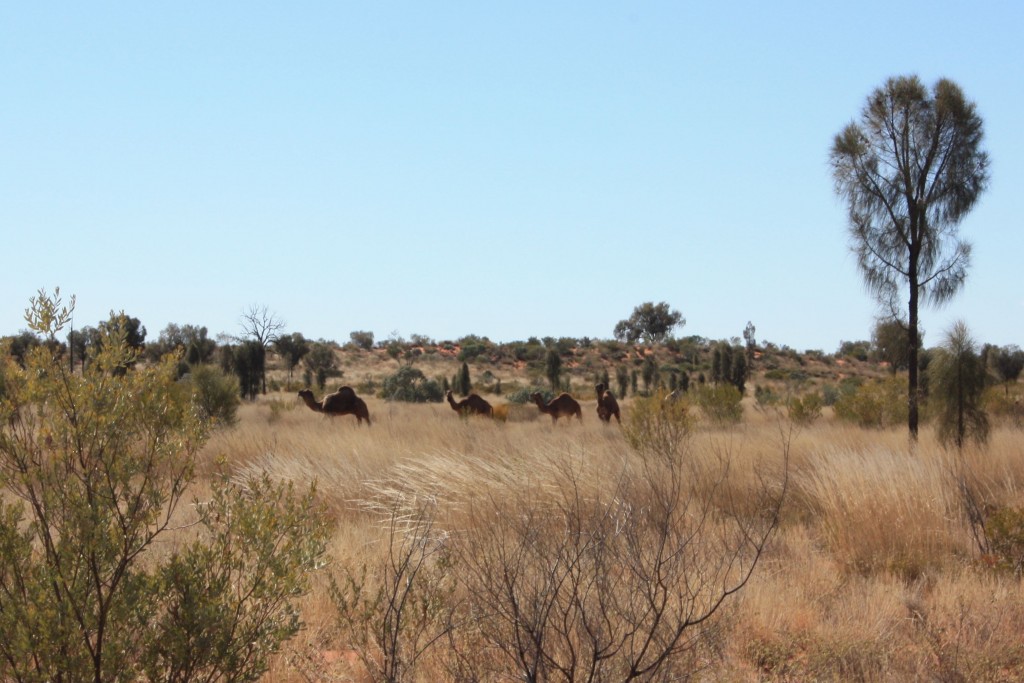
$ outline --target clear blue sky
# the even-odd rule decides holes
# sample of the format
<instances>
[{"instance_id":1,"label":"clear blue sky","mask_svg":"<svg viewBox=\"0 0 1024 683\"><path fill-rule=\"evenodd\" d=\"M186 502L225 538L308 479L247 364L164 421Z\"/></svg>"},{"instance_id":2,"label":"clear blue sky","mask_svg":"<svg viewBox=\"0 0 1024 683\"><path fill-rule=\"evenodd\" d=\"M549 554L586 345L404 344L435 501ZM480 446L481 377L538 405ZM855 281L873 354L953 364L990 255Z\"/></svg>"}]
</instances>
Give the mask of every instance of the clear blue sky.
<instances>
[{"instance_id":1,"label":"clear blue sky","mask_svg":"<svg viewBox=\"0 0 1024 683\"><path fill-rule=\"evenodd\" d=\"M0 335L24 329L23 311L39 287L77 295L76 327L96 324L118 309L140 319L153 340L168 323L205 325L211 334L240 332L238 317L250 305L268 306L293 332L345 342L353 329L450 339L474 332L501 341L548 336L611 338L614 325L643 301L666 301L689 321L677 334L728 339L752 320L762 341L834 352L841 340L869 339L877 307L864 289L848 244L845 210L833 191L827 160L833 136L858 115L868 93L893 75L917 74L929 85L942 76L955 80L979 107L991 160L991 186L960 229L976 250L966 286L948 307L923 312L926 345L936 345L953 319L964 319L979 342L1024 344L1020 194L1024 185L1024 2L871 2L854 3L515 2L77 3L9 2L0 7L0 293Z\"/></svg>"}]
</instances>

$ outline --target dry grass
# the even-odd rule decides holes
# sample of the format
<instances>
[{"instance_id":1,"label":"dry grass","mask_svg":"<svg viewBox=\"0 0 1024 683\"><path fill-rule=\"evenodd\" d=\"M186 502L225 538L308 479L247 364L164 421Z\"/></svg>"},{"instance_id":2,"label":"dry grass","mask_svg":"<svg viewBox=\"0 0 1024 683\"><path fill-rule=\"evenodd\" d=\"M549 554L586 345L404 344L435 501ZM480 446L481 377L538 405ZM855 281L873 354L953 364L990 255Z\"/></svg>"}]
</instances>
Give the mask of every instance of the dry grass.
<instances>
[{"instance_id":1,"label":"dry grass","mask_svg":"<svg viewBox=\"0 0 1024 683\"><path fill-rule=\"evenodd\" d=\"M904 431L866 431L823 420L790 436L790 490L779 530L752 579L723 617L724 643L710 670L711 680L864 680L1018 680L1024 676L1024 597L1019 580L980 563L956 482L966 477L989 505L1024 504L1024 433L1010 427L997 427L986 450L953 455L939 448L927 428L917 448L911 450ZM622 479L634 458L619 428L598 423L594 400L582 401L585 422L553 425L533 408L512 407L507 422L458 418L447 405L407 405L368 400L374 427L357 427L354 417L326 418L307 409L289 394L243 407L238 427L216 433L203 453L204 468L221 458L238 471L266 470L276 477L303 483L316 480L322 500L334 513L336 529L330 548L335 567L372 565L383 547L384 531L372 505L401 497L435 500L444 510L446 523L468 527L479 521L466 513L481 496L506 500L555 501L569 479L583 495L598 498ZM730 474L718 495L739 501L782 465L784 428L774 417L748 410L743 423L734 429L698 428L690 454L710 467L728 461ZM303 604L307 628L276 661L266 680L352 680L354 668L334 627L335 617L323 574Z\"/></svg>"}]
</instances>

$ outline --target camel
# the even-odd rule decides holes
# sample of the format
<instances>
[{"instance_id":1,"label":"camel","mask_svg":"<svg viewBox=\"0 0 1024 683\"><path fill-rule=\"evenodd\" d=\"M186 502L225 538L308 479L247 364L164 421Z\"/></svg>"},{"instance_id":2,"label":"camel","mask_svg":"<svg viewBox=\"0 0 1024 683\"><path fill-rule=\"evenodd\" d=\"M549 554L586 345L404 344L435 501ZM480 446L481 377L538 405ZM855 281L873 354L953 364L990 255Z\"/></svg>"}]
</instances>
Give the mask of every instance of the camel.
<instances>
[{"instance_id":1,"label":"camel","mask_svg":"<svg viewBox=\"0 0 1024 683\"><path fill-rule=\"evenodd\" d=\"M324 396L320 402L316 401L311 390L305 389L298 392L298 396L303 399L306 405L311 409L329 416L355 415L359 425L365 419L369 427L371 422L368 410L364 401L356 395L354 390L348 386L343 386L335 392Z\"/></svg>"},{"instance_id":2,"label":"camel","mask_svg":"<svg viewBox=\"0 0 1024 683\"><path fill-rule=\"evenodd\" d=\"M571 396L567 393L563 393L553 399L549 402L545 404L543 397L540 393L532 393L531 398L535 402L542 413L550 414L554 425L559 417L569 417L574 415L582 422L582 411L578 402Z\"/></svg>"},{"instance_id":3,"label":"camel","mask_svg":"<svg viewBox=\"0 0 1024 683\"><path fill-rule=\"evenodd\" d=\"M452 390L446 391L446 398L451 406L460 416L481 415L489 417L493 417L493 408L487 401L475 393L471 393L468 397L459 401L454 400Z\"/></svg>"},{"instance_id":4,"label":"camel","mask_svg":"<svg viewBox=\"0 0 1024 683\"><path fill-rule=\"evenodd\" d=\"M617 422L621 424L620 410L616 399L611 391L606 389L603 383L596 384L597 404L597 412L599 419L605 423L610 423L611 416L614 416Z\"/></svg>"}]
</instances>

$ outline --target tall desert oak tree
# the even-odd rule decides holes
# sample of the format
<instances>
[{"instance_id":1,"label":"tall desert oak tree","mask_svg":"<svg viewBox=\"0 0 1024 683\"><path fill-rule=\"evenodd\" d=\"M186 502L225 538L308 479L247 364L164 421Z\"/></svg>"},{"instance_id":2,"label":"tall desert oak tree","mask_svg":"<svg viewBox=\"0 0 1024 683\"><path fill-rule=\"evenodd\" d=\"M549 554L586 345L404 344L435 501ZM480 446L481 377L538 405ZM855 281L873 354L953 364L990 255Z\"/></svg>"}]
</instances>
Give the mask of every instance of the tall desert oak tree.
<instances>
[{"instance_id":1,"label":"tall desert oak tree","mask_svg":"<svg viewBox=\"0 0 1024 683\"><path fill-rule=\"evenodd\" d=\"M947 79L938 80L930 92L916 76L893 77L869 95L859 120L846 126L835 138L829 155L836 192L847 204L851 242L867 287L894 316L907 321L908 427L912 440L917 440L919 377L919 308L921 304L941 305L951 299L964 283L970 261L971 245L959 237L958 226L985 188L988 180L988 155L981 148L984 127L973 102L967 100L958 85Z\"/></svg>"}]
</instances>

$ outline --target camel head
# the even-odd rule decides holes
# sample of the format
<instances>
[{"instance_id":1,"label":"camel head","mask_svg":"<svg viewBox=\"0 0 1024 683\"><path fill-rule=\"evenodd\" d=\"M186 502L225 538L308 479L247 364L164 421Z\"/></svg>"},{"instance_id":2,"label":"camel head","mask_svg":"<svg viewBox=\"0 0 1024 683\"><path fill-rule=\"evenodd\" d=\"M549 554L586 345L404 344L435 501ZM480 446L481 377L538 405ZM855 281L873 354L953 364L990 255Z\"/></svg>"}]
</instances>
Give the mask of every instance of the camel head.
<instances>
[{"instance_id":1,"label":"camel head","mask_svg":"<svg viewBox=\"0 0 1024 683\"><path fill-rule=\"evenodd\" d=\"M311 390L307 389L303 389L298 392L298 397L302 399L307 406L316 411L322 411L322 406L315 398Z\"/></svg>"}]
</instances>

